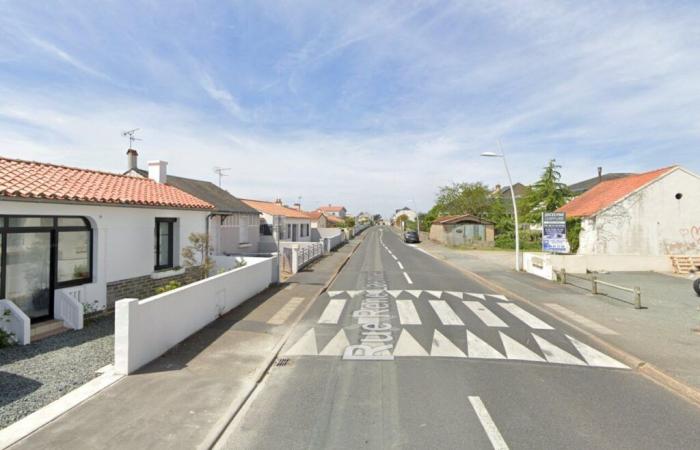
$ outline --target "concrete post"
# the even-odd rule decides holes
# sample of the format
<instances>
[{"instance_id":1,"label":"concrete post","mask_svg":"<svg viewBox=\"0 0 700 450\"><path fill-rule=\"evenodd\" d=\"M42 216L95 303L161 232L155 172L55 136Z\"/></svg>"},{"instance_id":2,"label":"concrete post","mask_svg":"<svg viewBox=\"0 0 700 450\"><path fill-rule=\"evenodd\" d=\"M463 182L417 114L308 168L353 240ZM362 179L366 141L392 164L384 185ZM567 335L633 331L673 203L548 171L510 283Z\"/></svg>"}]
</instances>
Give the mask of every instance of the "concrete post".
<instances>
[{"instance_id":1,"label":"concrete post","mask_svg":"<svg viewBox=\"0 0 700 450\"><path fill-rule=\"evenodd\" d=\"M560 281L562 285L565 285L566 283L566 269L564 268L562 268L560 274Z\"/></svg>"},{"instance_id":2,"label":"concrete post","mask_svg":"<svg viewBox=\"0 0 700 450\"><path fill-rule=\"evenodd\" d=\"M298 269L298 256L299 248L298 246L294 246L290 249L292 250L292 262L291 260L292 269L291 273L293 274L297 273Z\"/></svg>"},{"instance_id":3,"label":"concrete post","mask_svg":"<svg viewBox=\"0 0 700 450\"><path fill-rule=\"evenodd\" d=\"M597 277L594 275L593 274L591 278L592 286L592 294L596 295L598 294L597 281Z\"/></svg>"}]
</instances>

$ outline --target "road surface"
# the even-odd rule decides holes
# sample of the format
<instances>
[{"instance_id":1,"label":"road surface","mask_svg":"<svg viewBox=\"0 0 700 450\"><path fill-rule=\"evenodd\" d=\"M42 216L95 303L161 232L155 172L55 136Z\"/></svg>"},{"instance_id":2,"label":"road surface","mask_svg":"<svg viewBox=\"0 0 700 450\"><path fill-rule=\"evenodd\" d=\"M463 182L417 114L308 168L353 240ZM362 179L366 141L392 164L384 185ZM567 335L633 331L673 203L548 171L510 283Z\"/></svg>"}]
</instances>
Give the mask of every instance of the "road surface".
<instances>
[{"instance_id":1,"label":"road surface","mask_svg":"<svg viewBox=\"0 0 700 450\"><path fill-rule=\"evenodd\" d=\"M585 338L567 326L512 299L495 294L458 271L411 246L385 226L368 229L364 241L325 294L320 297L295 328L276 364L225 432L217 446L227 449L430 449L443 448L506 449L683 449L700 448L700 409L646 379L588 343Z\"/></svg>"}]
</instances>

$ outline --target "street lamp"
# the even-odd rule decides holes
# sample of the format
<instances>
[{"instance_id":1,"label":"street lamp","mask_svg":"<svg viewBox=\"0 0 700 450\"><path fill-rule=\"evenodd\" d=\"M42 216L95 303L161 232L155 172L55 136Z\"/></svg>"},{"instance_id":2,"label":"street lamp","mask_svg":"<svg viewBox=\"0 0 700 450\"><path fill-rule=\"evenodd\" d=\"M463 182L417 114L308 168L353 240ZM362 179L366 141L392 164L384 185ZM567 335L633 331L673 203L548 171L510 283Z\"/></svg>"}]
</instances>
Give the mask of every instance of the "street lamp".
<instances>
[{"instance_id":1,"label":"street lamp","mask_svg":"<svg viewBox=\"0 0 700 450\"><path fill-rule=\"evenodd\" d=\"M515 265L516 271L520 271L520 254L519 231L519 224L517 206L513 186L511 177L504 152L503 151L500 140L498 141L500 152L500 154L492 152L484 152L480 155L483 157L495 157L502 158L508 179L509 183L512 202L513 206L515 227L515 242L516 258Z\"/></svg>"}]
</instances>

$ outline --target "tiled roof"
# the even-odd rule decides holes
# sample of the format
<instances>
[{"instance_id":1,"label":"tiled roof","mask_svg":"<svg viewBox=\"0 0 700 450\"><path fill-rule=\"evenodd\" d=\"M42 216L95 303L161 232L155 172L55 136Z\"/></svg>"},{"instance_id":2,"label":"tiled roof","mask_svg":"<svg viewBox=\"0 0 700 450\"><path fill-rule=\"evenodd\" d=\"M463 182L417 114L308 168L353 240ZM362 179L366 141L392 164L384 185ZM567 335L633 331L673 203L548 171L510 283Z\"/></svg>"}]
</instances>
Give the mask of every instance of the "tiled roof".
<instances>
[{"instance_id":1,"label":"tiled roof","mask_svg":"<svg viewBox=\"0 0 700 450\"><path fill-rule=\"evenodd\" d=\"M58 201L71 201L104 204L136 205L193 209L213 209L212 205L179 189L150 180L104 172L0 157L0 197L39 199Z\"/></svg>"},{"instance_id":2,"label":"tiled roof","mask_svg":"<svg viewBox=\"0 0 700 450\"><path fill-rule=\"evenodd\" d=\"M312 211L310 212L306 211L305 213L310 219L315 220L319 220L323 214L323 212L319 211Z\"/></svg>"},{"instance_id":3,"label":"tiled roof","mask_svg":"<svg viewBox=\"0 0 700 450\"><path fill-rule=\"evenodd\" d=\"M485 220L469 214L463 215L451 215L443 216L439 217L432 222L434 224L446 224L469 223L488 224L492 224L492 222Z\"/></svg>"},{"instance_id":4,"label":"tiled roof","mask_svg":"<svg viewBox=\"0 0 700 450\"><path fill-rule=\"evenodd\" d=\"M335 206L329 205L327 206L322 206L316 209L319 211L326 212L339 212L344 209L346 209L342 206Z\"/></svg>"},{"instance_id":5,"label":"tiled roof","mask_svg":"<svg viewBox=\"0 0 700 450\"><path fill-rule=\"evenodd\" d=\"M327 222L335 224L345 223L344 219L334 216L330 215L328 216L326 216Z\"/></svg>"},{"instance_id":6,"label":"tiled roof","mask_svg":"<svg viewBox=\"0 0 700 450\"><path fill-rule=\"evenodd\" d=\"M262 201L247 199L239 199L244 202L244 203L260 212L275 216L276 215L293 218L309 219L308 215L302 211L295 209L286 207L275 202Z\"/></svg>"},{"instance_id":7,"label":"tiled roof","mask_svg":"<svg viewBox=\"0 0 700 450\"><path fill-rule=\"evenodd\" d=\"M676 168L678 166L673 166L645 173L625 177L606 181L598 184L586 192L572 200L557 210L559 212L564 212L570 217L585 217L594 215L617 202L638 189Z\"/></svg>"}]
</instances>

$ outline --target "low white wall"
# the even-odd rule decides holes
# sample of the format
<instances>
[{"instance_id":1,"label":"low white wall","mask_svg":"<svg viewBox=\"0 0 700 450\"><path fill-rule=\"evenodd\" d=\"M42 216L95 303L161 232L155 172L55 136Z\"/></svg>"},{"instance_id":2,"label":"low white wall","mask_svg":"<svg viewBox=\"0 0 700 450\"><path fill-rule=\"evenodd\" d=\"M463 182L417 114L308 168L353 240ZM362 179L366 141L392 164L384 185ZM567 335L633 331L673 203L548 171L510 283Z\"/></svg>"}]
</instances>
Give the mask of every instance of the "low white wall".
<instances>
[{"instance_id":1,"label":"low white wall","mask_svg":"<svg viewBox=\"0 0 700 450\"><path fill-rule=\"evenodd\" d=\"M130 374L154 359L219 317L270 286L272 271L276 268L275 257L269 258L255 258L245 266L143 300L127 299L117 301L115 305L115 372L122 374Z\"/></svg>"},{"instance_id":2,"label":"low white wall","mask_svg":"<svg viewBox=\"0 0 700 450\"><path fill-rule=\"evenodd\" d=\"M525 270L536 275L553 280L554 274L549 275L550 270L559 271L563 268L570 273L585 273L589 271L634 272L652 271L659 272L673 272L672 264L668 256L612 255L563 255L532 253L524 253L524 260Z\"/></svg>"},{"instance_id":3,"label":"low white wall","mask_svg":"<svg viewBox=\"0 0 700 450\"><path fill-rule=\"evenodd\" d=\"M5 331L14 335L14 338L19 345L26 345L30 343L31 336L30 327L30 319L21 309L10 300L2 299L0 302L0 328L4 329Z\"/></svg>"},{"instance_id":4,"label":"low white wall","mask_svg":"<svg viewBox=\"0 0 700 450\"><path fill-rule=\"evenodd\" d=\"M523 253L523 269L527 272L546 279L552 281L556 280L549 254L535 253Z\"/></svg>"}]
</instances>

